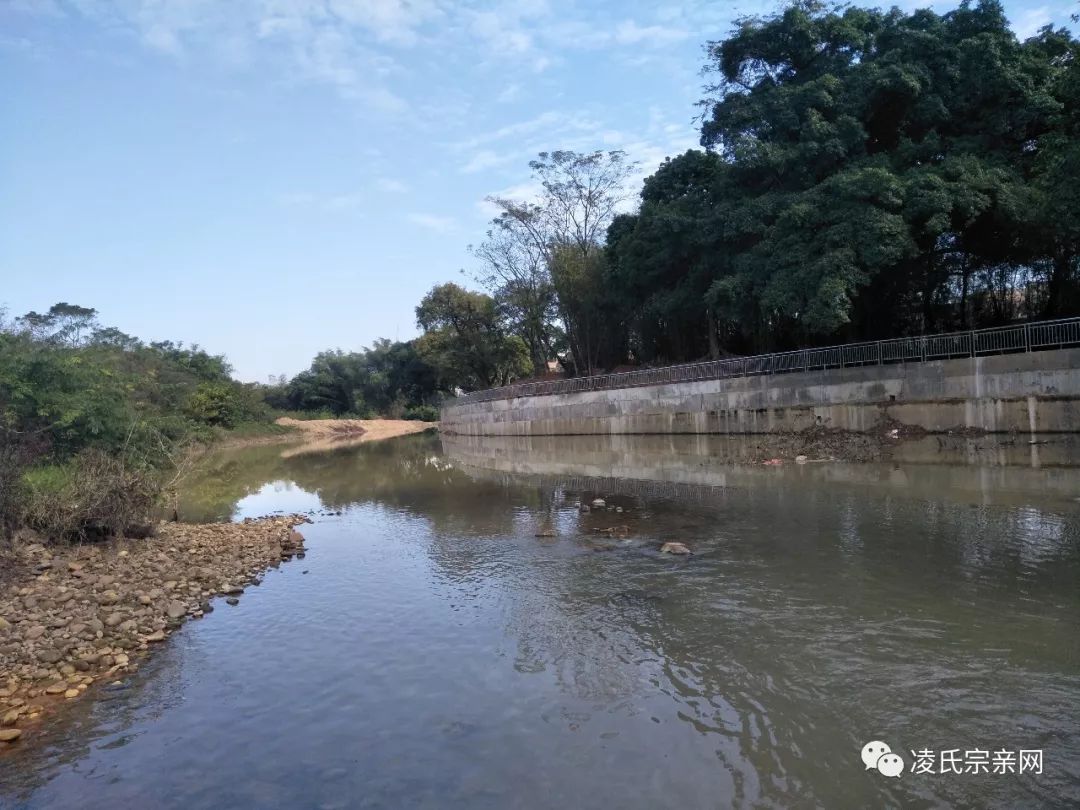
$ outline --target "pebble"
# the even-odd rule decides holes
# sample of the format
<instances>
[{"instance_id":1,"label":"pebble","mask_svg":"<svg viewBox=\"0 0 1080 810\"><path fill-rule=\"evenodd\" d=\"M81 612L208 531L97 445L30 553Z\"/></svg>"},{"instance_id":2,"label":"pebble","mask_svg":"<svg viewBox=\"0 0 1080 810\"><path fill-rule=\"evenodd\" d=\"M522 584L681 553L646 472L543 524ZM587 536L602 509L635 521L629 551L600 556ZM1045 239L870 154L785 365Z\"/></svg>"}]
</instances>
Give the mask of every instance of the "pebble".
<instances>
[{"instance_id":1,"label":"pebble","mask_svg":"<svg viewBox=\"0 0 1080 810\"><path fill-rule=\"evenodd\" d=\"M688 555L692 553L690 549L685 544L678 542L666 542L661 546L660 551L664 553L679 555Z\"/></svg>"},{"instance_id":2,"label":"pebble","mask_svg":"<svg viewBox=\"0 0 1080 810\"><path fill-rule=\"evenodd\" d=\"M10 743L18 740L22 733L21 729L0 729L0 742Z\"/></svg>"},{"instance_id":3,"label":"pebble","mask_svg":"<svg viewBox=\"0 0 1080 810\"><path fill-rule=\"evenodd\" d=\"M245 583L258 578L269 566L279 566L282 555L300 555L304 538L292 528L304 520L295 516L283 516L242 524L160 524L156 535L138 544L116 541L72 547L64 545L47 545L31 540L16 545L11 554L22 575L0 587L0 726L5 726L10 741L20 734L13 726L42 714L43 706L26 702L42 696L76 698L98 677L116 665L133 672L143 649L168 637L166 626L179 626L192 615L213 610L208 600L219 592L212 583ZM235 596L243 592L242 584L225 584L230 604L239 604ZM50 700L46 704L50 711L58 704Z\"/></svg>"},{"instance_id":4,"label":"pebble","mask_svg":"<svg viewBox=\"0 0 1080 810\"><path fill-rule=\"evenodd\" d=\"M239 604L239 599L235 597L229 597L225 600L228 605L235 606Z\"/></svg>"}]
</instances>

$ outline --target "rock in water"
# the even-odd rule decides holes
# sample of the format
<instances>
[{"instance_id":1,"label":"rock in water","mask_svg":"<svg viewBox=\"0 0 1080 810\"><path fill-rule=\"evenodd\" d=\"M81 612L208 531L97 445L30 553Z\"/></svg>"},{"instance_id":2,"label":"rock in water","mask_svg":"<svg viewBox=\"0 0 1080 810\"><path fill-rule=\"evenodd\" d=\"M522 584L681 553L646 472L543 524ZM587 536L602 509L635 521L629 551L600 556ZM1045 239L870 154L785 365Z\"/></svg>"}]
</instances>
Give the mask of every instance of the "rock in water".
<instances>
[{"instance_id":1,"label":"rock in water","mask_svg":"<svg viewBox=\"0 0 1080 810\"><path fill-rule=\"evenodd\" d=\"M159 642L164 641L165 635L162 630L158 630L151 633L144 637L144 641L149 642Z\"/></svg>"},{"instance_id":2,"label":"rock in water","mask_svg":"<svg viewBox=\"0 0 1080 810\"><path fill-rule=\"evenodd\" d=\"M604 508L606 505L606 500L599 498L592 501L592 507L597 508Z\"/></svg>"},{"instance_id":3,"label":"rock in water","mask_svg":"<svg viewBox=\"0 0 1080 810\"><path fill-rule=\"evenodd\" d=\"M661 553L666 553L680 555L688 555L692 553L690 549L685 544L678 542L665 542L660 549Z\"/></svg>"},{"instance_id":4,"label":"rock in water","mask_svg":"<svg viewBox=\"0 0 1080 810\"><path fill-rule=\"evenodd\" d=\"M22 735L22 731L19 729L4 729L0 731L0 742L10 743L15 741Z\"/></svg>"},{"instance_id":5,"label":"rock in water","mask_svg":"<svg viewBox=\"0 0 1080 810\"><path fill-rule=\"evenodd\" d=\"M226 599L226 603L232 606L235 606L239 604L239 599L235 597L229 597Z\"/></svg>"}]
</instances>

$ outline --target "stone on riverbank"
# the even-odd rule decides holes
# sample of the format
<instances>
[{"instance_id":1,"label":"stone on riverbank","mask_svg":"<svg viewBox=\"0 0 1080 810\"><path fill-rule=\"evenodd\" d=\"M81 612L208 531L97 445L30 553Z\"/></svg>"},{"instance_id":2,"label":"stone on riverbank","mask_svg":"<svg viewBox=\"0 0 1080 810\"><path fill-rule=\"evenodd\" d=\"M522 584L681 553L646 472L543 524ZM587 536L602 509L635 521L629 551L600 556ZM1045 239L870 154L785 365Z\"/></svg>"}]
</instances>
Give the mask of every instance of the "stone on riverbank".
<instances>
[{"instance_id":1,"label":"stone on riverbank","mask_svg":"<svg viewBox=\"0 0 1080 810\"><path fill-rule=\"evenodd\" d=\"M279 567L283 553L297 554L303 551L303 537L292 528L306 519L291 515L238 524L191 525L175 523L161 524L153 538L135 541L126 539L76 546L23 542L0 558L4 578L0 590L0 722L12 741L22 732L13 725L24 725L59 703L77 698L97 679L135 670L147 646L166 640L170 630L190 617L212 611L209 600L224 588L239 593L269 567Z\"/></svg>"},{"instance_id":2,"label":"stone on riverbank","mask_svg":"<svg viewBox=\"0 0 1080 810\"><path fill-rule=\"evenodd\" d=\"M20 729L4 729L0 731L0 742L8 743L13 742L21 736L22 732Z\"/></svg>"}]
</instances>

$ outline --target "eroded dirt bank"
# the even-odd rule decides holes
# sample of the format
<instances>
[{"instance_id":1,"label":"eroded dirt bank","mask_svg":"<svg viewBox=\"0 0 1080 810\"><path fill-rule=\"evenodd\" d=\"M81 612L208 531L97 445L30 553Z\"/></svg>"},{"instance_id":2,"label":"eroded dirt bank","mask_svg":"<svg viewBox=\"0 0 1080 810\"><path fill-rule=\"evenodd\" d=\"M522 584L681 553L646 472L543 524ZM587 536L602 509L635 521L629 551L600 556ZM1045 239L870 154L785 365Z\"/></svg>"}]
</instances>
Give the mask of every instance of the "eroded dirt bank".
<instances>
[{"instance_id":1,"label":"eroded dirt bank","mask_svg":"<svg viewBox=\"0 0 1080 810\"><path fill-rule=\"evenodd\" d=\"M303 554L303 538L293 527L307 520L299 515L238 523L195 525L175 523L160 524L154 537L142 540L119 539L97 544L55 546L24 540L0 559L0 752L16 742L45 713L78 698L97 680L114 680L137 669L140 658L189 619L198 619L218 606L237 603L247 585L257 581L267 568Z\"/></svg>"}]
</instances>

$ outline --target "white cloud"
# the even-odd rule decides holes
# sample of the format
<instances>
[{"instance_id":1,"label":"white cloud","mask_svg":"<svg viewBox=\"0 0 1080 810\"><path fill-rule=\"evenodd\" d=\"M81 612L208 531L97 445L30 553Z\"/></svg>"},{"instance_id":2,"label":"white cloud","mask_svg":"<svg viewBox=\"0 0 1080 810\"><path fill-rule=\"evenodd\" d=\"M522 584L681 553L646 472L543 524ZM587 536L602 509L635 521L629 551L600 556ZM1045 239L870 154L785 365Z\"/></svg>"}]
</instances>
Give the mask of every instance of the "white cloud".
<instances>
[{"instance_id":1,"label":"white cloud","mask_svg":"<svg viewBox=\"0 0 1080 810\"><path fill-rule=\"evenodd\" d=\"M510 162L514 159L514 155L500 155L493 151L489 150L481 150L473 155L473 157L459 170L463 173L475 173L487 169L496 167Z\"/></svg>"},{"instance_id":2,"label":"white cloud","mask_svg":"<svg viewBox=\"0 0 1080 810\"><path fill-rule=\"evenodd\" d=\"M529 119L508 124L491 131L479 134L453 145L454 148L464 151L474 149L480 146L511 138L518 139L542 131L547 135L553 132L563 132L573 130L586 130L596 128L597 123L579 114L572 114L551 110Z\"/></svg>"},{"instance_id":3,"label":"white cloud","mask_svg":"<svg viewBox=\"0 0 1080 810\"><path fill-rule=\"evenodd\" d=\"M19 13L56 17L64 17L64 12L55 0L6 0L3 7L4 11Z\"/></svg>"},{"instance_id":4,"label":"white cloud","mask_svg":"<svg viewBox=\"0 0 1080 810\"><path fill-rule=\"evenodd\" d=\"M409 221L419 226L438 233L443 234L450 233L456 229L456 222L453 218L426 213L412 213L407 216Z\"/></svg>"},{"instance_id":5,"label":"white cloud","mask_svg":"<svg viewBox=\"0 0 1080 810\"><path fill-rule=\"evenodd\" d=\"M377 186L383 191L391 193L407 193L411 188L405 183L397 179L384 177L377 180Z\"/></svg>"},{"instance_id":6,"label":"white cloud","mask_svg":"<svg viewBox=\"0 0 1080 810\"><path fill-rule=\"evenodd\" d=\"M1011 26L1021 40L1035 35L1039 29L1052 22L1051 9L1046 5L1024 10L1015 16Z\"/></svg>"},{"instance_id":7,"label":"white cloud","mask_svg":"<svg viewBox=\"0 0 1080 810\"><path fill-rule=\"evenodd\" d=\"M652 47L659 47L684 40L691 35L687 30L657 25L643 27L631 20L620 23L616 28L614 38L617 43L625 45L643 44Z\"/></svg>"},{"instance_id":8,"label":"white cloud","mask_svg":"<svg viewBox=\"0 0 1080 810\"><path fill-rule=\"evenodd\" d=\"M408 48L420 41L424 27L438 24L445 15L437 0L227 0L68 0L72 13L114 30L126 31L139 39L148 49L174 57L211 58L231 66L241 65L253 69L271 69L285 80L323 83L336 87L344 97L360 101L384 113L401 114L409 107L390 85L389 78L401 70L395 49Z\"/></svg>"},{"instance_id":9,"label":"white cloud","mask_svg":"<svg viewBox=\"0 0 1080 810\"><path fill-rule=\"evenodd\" d=\"M325 212L335 212L354 211L363 205L367 197L361 192L352 192L332 194L320 194L308 191L296 191L278 194L275 198L276 203L284 207L314 210Z\"/></svg>"},{"instance_id":10,"label":"white cloud","mask_svg":"<svg viewBox=\"0 0 1080 810\"><path fill-rule=\"evenodd\" d=\"M496 97L496 101L500 103L509 103L518 99L522 90L522 86L518 83L511 83L504 88Z\"/></svg>"}]
</instances>

